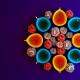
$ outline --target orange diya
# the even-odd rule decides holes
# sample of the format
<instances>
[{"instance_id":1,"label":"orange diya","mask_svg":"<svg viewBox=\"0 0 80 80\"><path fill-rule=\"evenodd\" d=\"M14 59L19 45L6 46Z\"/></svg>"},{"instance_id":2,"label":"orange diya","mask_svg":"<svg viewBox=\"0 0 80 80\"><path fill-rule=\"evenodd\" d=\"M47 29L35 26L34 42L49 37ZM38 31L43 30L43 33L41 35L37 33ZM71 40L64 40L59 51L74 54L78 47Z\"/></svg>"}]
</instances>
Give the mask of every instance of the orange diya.
<instances>
[{"instance_id":1,"label":"orange diya","mask_svg":"<svg viewBox=\"0 0 80 80\"><path fill-rule=\"evenodd\" d=\"M72 39L72 43L75 47L80 48L80 33L76 33L78 34L73 35Z\"/></svg>"},{"instance_id":2,"label":"orange diya","mask_svg":"<svg viewBox=\"0 0 80 80\"><path fill-rule=\"evenodd\" d=\"M61 9L57 9L59 10L55 11L52 17L52 19L53 23L57 26L62 26L66 24L67 20L67 18L66 13Z\"/></svg>"},{"instance_id":3,"label":"orange diya","mask_svg":"<svg viewBox=\"0 0 80 80\"><path fill-rule=\"evenodd\" d=\"M61 55L56 55L54 58L53 56L52 63L54 67L58 72L62 72L65 68L67 64L67 60L65 56Z\"/></svg>"},{"instance_id":4,"label":"orange diya","mask_svg":"<svg viewBox=\"0 0 80 80\"><path fill-rule=\"evenodd\" d=\"M41 46L43 42L43 38L40 34L36 33L29 35L26 40L23 41L26 41L28 44L29 45L32 47L37 48Z\"/></svg>"}]
</instances>

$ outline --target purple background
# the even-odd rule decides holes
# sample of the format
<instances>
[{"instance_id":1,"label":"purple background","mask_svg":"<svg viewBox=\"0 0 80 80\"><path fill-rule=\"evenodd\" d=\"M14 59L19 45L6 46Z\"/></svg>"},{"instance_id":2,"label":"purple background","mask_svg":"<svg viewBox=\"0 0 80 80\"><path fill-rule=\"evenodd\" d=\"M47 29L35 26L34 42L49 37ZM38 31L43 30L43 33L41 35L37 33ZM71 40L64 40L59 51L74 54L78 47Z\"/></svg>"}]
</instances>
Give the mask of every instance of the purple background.
<instances>
[{"instance_id":1,"label":"purple background","mask_svg":"<svg viewBox=\"0 0 80 80\"><path fill-rule=\"evenodd\" d=\"M33 22L35 20L35 16L41 16L41 13L42 15L44 11L49 10L54 10L59 8L59 7L65 10L70 9L74 11L74 16L80 16L80 0L5 0L7 1L2 0L0 5L2 9L0 9L0 17L1 21L0 25L1 35L2 33L0 40L1 38L1 52L0 52L2 56L2 67L0 72L2 72L2 76L0 80L79 80L80 76L80 64L75 67L76 68L74 72L72 74L65 72L63 72L60 74L56 71L55 70L47 72L43 70L40 66L41 65L36 65L34 61L26 56L25 57L25 52L26 44L23 40L27 37L26 36L25 30L28 24Z\"/></svg>"}]
</instances>

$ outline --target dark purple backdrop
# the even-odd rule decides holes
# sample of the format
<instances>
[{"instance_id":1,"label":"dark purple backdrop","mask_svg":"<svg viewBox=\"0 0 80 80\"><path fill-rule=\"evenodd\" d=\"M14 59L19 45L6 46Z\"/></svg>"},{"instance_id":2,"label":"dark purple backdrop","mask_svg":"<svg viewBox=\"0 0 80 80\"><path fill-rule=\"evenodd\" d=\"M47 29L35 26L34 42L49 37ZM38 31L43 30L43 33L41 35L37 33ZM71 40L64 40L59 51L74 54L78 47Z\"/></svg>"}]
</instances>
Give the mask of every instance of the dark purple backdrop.
<instances>
[{"instance_id":1,"label":"dark purple backdrop","mask_svg":"<svg viewBox=\"0 0 80 80\"><path fill-rule=\"evenodd\" d=\"M80 0L7 0L5 1L3 0L0 5L2 9L1 8L0 15L1 13L0 17L1 21L0 25L1 35L2 33L0 40L1 38L1 52L0 52L3 57L2 58L2 65L3 63L0 73L2 70L2 76L0 80L80 80L80 64L76 65L75 70L72 74L65 72L63 72L60 74L56 71L55 70L47 72L41 69L40 65L36 65L34 61L23 54L25 54L26 42L25 44L23 40L27 37L26 36L25 30L27 25L35 19L35 16L42 16L39 14L44 14L42 13L46 10L52 10L54 11L56 9L61 8L65 10L70 9L74 11L74 16L80 16ZM3 10L3 14L2 12Z\"/></svg>"}]
</instances>

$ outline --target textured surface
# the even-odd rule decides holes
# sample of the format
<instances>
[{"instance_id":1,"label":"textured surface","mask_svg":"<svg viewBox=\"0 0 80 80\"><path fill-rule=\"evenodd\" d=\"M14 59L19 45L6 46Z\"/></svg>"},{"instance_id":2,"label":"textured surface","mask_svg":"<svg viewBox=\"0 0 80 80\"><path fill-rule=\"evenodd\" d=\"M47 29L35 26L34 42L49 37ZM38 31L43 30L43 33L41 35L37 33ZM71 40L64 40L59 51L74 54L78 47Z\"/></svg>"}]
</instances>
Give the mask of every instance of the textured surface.
<instances>
[{"instance_id":1,"label":"textured surface","mask_svg":"<svg viewBox=\"0 0 80 80\"><path fill-rule=\"evenodd\" d=\"M66 72L62 72L60 75L57 71L53 70L51 72L47 72L40 67L40 65L36 65L35 62L36 61L27 57L29 56L25 56L26 47L26 43L24 42L24 38L25 40L27 34L25 33L24 32L24 31L30 22L34 20L35 22L35 16L41 16L41 14L43 14L45 10L51 10L55 11L55 9L62 8L64 10L70 9L74 12L74 16L79 16L80 18L80 0L48 0L16 0L8 0L4 1L4 0L1 3L0 8L2 8L0 12L0 30L1 30L0 33L2 34L0 34L2 38L1 39L1 52L0 52L3 57L2 58L2 64L4 64L0 66L2 66L2 75L3 75L1 80L79 80L80 76L79 77L80 69L80 64L76 65L76 69L75 70L72 74Z\"/></svg>"}]
</instances>

